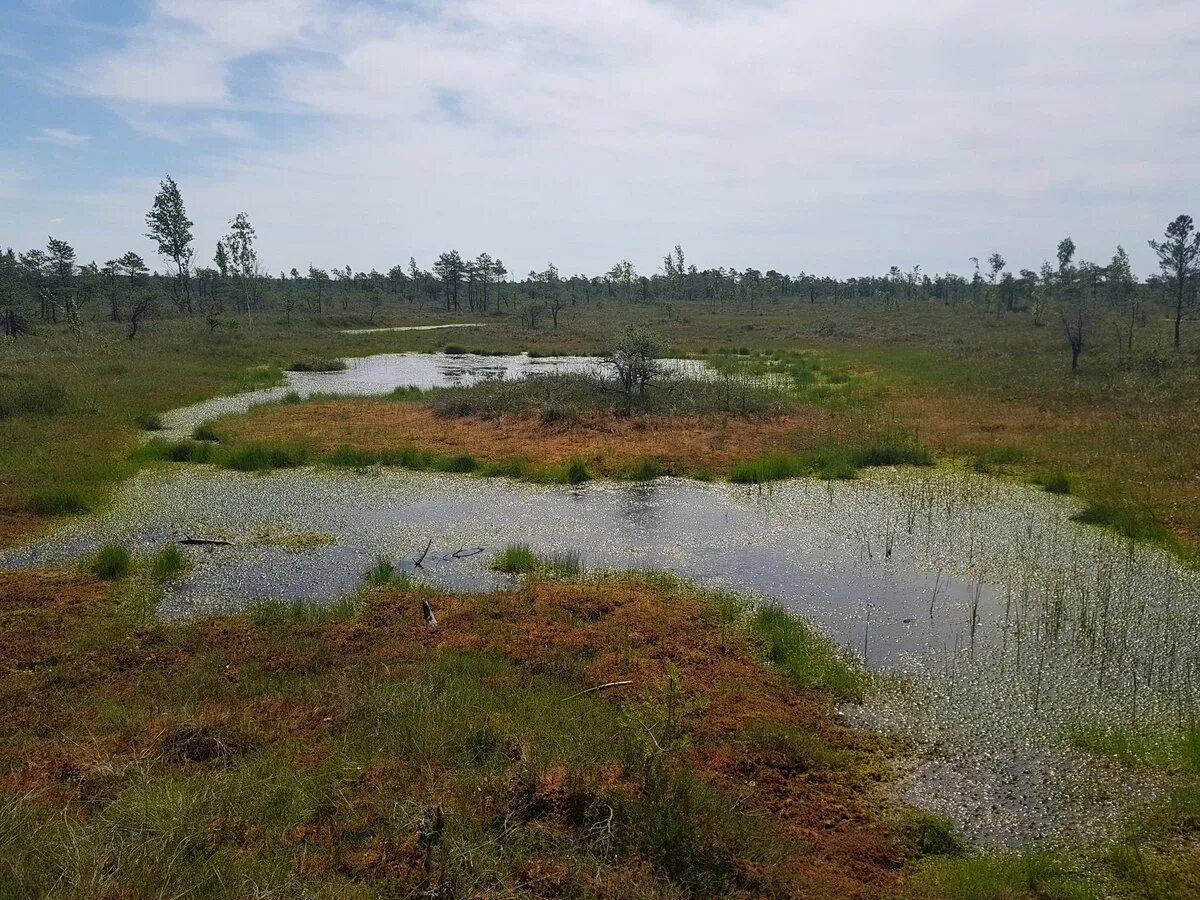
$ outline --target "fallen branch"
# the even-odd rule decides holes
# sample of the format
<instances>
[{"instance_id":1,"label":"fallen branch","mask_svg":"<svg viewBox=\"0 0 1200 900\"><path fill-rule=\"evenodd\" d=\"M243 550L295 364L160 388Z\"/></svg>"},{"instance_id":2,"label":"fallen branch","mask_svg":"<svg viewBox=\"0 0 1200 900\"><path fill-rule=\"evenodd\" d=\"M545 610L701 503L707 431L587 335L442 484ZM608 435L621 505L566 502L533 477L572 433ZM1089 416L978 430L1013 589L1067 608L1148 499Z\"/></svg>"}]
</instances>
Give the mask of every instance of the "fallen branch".
<instances>
[{"instance_id":1,"label":"fallen branch","mask_svg":"<svg viewBox=\"0 0 1200 900\"><path fill-rule=\"evenodd\" d=\"M482 547L468 549L464 547L453 553L452 557L456 559L467 558L477 555L485 551Z\"/></svg>"},{"instance_id":2,"label":"fallen branch","mask_svg":"<svg viewBox=\"0 0 1200 900\"><path fill-rule=\"evenodd\" d=\"M571 700L589 693L610 688L630 685L634 683L632 680L623 680L605 683L582 690L565 698L559 702L565 702Z\"/></svg>"},{"instance_id":3,"label":"fallen branch","mask_svg":"<svg viewBox=\"0 0 1200 900\"><path fill-rule=\"evenodd\" d=\"M233 543L227 540L221 539L198 538L186 535L176 542L183 545L216 545L227 546Z\"/></svg>"},{"instance_id":4,"label":"fallen branch","mask_svg":"<svg viewBox=\"0 0 1200 900\"><path fill-rule=\"evenodd\" d=\"M432 539L430 538L426 547L414 564L417 567L422 567L423 560L425 559L432 545Z\"/></svg>"}]
</instances>

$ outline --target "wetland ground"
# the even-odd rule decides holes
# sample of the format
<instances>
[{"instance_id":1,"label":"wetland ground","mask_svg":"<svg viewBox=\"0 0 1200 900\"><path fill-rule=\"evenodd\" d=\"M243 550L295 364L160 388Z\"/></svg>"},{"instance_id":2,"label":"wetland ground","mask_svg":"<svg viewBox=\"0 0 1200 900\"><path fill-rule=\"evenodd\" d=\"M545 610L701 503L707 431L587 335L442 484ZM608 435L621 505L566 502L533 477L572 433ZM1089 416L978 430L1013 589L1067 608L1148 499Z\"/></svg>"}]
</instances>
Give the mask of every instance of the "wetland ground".
<instances>
[{"instance_id":1,"label":"wetland ground","mask_svg":"<svg viewBox=\"0 0 1200 900\"><path fill-rule=\"evenodd\" d=\"M522 895L1186 896L1197 890L1197 624L1192 460L1183 419L1161 415L1162 376L1120 368L1058 388L1037 369L1038 341L985 318L972 322L983 349L945 341L935 311L898 334L849 310L834 334L814 310L792 318L683 316L657 321L678 353L706 361L726 387L687 409L668 391L640 410L572 398L565 386L604 342L589 314L552 337L574 362L494 353L529 348L530 335L503 323L455 323L453 348L435 331L272 329L271 335L209 335L202 355L180 321L135 350L115 342L86 357L64 342L9 361L19 383L60 388L37 412L4 417L5 593L4 851L10 881L22 890L101 895L134 883L205 895L231 885L296 892L506 891ZM553 398L507 385L516 371L559 367ZM529 547L535 571L509 576L491 568L511 543ZM286 372L295 361L349 356L345 372ZM278 786L249 810L233 802L246 778ZM159 557L185 535L223 542L187 547L173 563ZM352 355L439 347L453 354L371 358ZM628 567L672 571L698 587L661 576L603 574ZM130 552L127 564L99 566L102 543ZM764 599L814 624L773 616ZM437 613L436 631L421 621L422 599ZM580 735L606 738L583 753Z\"/></svg>"}]
</instances>

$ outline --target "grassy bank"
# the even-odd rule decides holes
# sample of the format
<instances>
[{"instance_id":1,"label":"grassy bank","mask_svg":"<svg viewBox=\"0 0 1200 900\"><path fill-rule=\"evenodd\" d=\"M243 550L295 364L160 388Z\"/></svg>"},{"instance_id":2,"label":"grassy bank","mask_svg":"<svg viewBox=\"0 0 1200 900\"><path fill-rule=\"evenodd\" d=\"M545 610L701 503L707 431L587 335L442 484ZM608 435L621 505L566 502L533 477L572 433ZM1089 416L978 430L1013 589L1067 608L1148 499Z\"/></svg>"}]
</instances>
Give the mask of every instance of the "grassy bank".
<instances>
[{"instance_id":1,"label":"grassy bank","mask_svg":"<svg viewBox=\"0 0 1200 900\"><path fill-rule=\"evenodd\" d=\"M805 625L781 614L754 615L735 598L702 594L673 579L650 575L528 582L515 590L479 596L448 595L384 577L366 593L321 612L301 605L260 604L243 615L170 624L154 620L146 606L159 562L134 560L111 580L48 571L5 580L0 707L0 880L10 894L243 896L265 892L351 896L406 895L424 890L436 895L684 897L809 895L876 896L895 888L898 862L913 851L874 806L881 746L836 724L832 703L858 689L857 670ZM422 597L436 610L439 627L427 628L419 610Z\"/></svg>"}]
</instances>

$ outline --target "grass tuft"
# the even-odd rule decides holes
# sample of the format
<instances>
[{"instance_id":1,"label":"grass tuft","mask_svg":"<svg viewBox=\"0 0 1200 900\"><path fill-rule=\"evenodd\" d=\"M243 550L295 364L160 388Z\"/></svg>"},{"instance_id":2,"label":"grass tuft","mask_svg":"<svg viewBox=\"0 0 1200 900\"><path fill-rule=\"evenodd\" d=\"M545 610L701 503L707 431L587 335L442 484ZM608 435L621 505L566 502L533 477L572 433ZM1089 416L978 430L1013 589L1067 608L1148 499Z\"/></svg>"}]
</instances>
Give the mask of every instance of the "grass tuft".
<instances>
[{"instance_id":1,"label":"grass tuft","mask_svg":"<svg viewBox=\"0 0 1200 900\"><path fill-rule=\"evenodd\" d=\"M159 431L164 430L165 426L162 417L159 413L140 413L134 417L134 422L138 428L147 431Z\"/></svg>"},{"instance_id":2,"label":"grass tuft","mask_svg":"<svg viewBox=\"0 0 1200 900\"><path fill-rule=\"evenodd\" d=\"M219 442L219 437L215 429L215 424L211 421L200 422L193 430L192 437L195 441L215 442Z\"/></svg>"},{"instance_id":3,"label":"grass tuft","mask_svg":"<svg viewBox=\"0 0 1200 900\"><path fill-rule=\"evenodd\" d=\"M170 581L184 571L188 563L186 555L174 544L168 544L152 557L151 569L154 579L161 582Z\"/></svg>"},{"instance_id":4,"label":"grass tuft","mask_svg":"<svg viewBox=\"0 0 1200 900\"><path fill-rule=\"evenodd\" d=\"M101 548L93 559L91 566L92 573L102 580L117 580L124 577L132 570L132 558L128 550L119 544L108 543Z\"/></svg>"},{"instance_id":5,"label":"grass tuft","mask_svg":"<svg viewBox=\"0 0 1200 900\"><path fill-rule=\"evenodd\" d=\"M511 543L492 561L490 568L496 571L509 574L523 574L535 571L541 566L540 562L529 546L522 543Z\"/></svg>"}]
</instances>

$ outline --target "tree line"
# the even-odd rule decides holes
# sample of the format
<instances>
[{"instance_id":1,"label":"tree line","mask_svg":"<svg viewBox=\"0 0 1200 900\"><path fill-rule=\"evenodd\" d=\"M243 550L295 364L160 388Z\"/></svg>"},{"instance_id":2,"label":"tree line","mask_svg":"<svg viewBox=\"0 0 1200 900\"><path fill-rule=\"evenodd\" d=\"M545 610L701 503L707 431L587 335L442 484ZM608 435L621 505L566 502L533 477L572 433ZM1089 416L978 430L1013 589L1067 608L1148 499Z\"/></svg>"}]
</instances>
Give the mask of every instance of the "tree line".
<instances>
[{"instance_id":1,"label":"tree line","mask_svg":"<svg viewBox=\"0 0 1200 900\"><path fill-rule=\"evenodd\" d=\"M398 303L478 314L515 314L527 328L557 327L564 310L582 304L617 303L658 304L670 315L676 304L701 303L712 309L759 311L784 303L836 304L850 300L890 308L916 303L970 304L1003 314L1028 313L1035 324L1061 327L1075 370L1100 321L1119 321L1122 344L1130 351L1151 302L1166 306L1173 319L1173 342L1179 348L1186 313L1195 306L1200 270L1200 237L1190 216L1180 215L1168 224L1161 238L1149 240L1160 269L1142 280L1133 273L1128 253L1119 245L1106 265L1077 259L1075 243L1067 236L1039 270L1011 270L1000 252L972 259L969 274L924 274L919 266L890 268L886 274L844 278L734 267L698 268L677 244L663 259L661 270L641 274L629 260L621 260L601 275L562 275L553 263L513 281L502 259L485 251L472 258L452 249L440 254L427 271L412 258L383 272L309 266L272 275L259 264L256 232L245 212L236 213L214 250L211 265L196 265L195 239L178 184L169 175L162 180L145 219L147 232L165 266L153 273L141 255L131 250L104 263L79 264L74 247L52 236L44 249L0 252L0 332L12 338L34 333L37 321L80 329L84 309L125 325L132 340L148 318L166 313L204 316L211 328L233 327L241 316L252 324L256 314L282 312L288 324L301 313L320 317L337 308L345 315L365 307L372 322L385 307Z\"/></svg>"}]
</instances>

